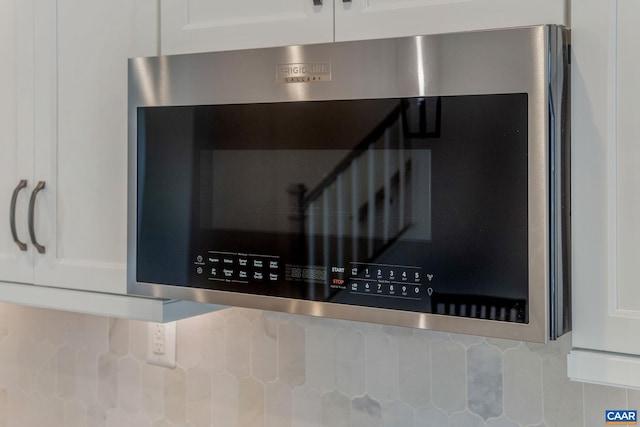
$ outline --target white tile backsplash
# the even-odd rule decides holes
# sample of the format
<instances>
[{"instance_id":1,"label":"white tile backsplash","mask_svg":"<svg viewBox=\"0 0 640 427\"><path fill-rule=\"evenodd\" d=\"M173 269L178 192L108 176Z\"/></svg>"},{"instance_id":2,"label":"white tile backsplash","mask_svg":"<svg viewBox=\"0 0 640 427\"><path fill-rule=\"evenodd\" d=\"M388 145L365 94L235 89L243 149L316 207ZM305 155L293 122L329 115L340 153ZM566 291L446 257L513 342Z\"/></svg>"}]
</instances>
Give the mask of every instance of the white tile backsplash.
<instances>
[{"instance_id":1,"label":"white tile backsplash","mask_svg":"<svg viewBox=\"0 0 640 427\"><path fill-rule=\"evenodd\" d=\"M428 404L428 405L420 407L416 409L415 423L415 427L438 427L447 426L449 423L449 418L448 414L441 409L437 408L432 404Z\"/></svg>"},{"instance_id":2,"label":"white tile backsplash","mask_svg":"<svg viewBox=\"0 0 640 427\"><path fill-rule=\"evenodd\" d=\"M542 360L538 354L530 350L528 346L523 344L518 347L506 350L503 355L504 399L505 414L511 419L525 426L533 425L543 421L543 399L542 376Z\"/></svg>"},{"instance_id":3,"label":"white tile backsplash","mask_svg":"<svg viewBox=\"0 0 640 427\"><path fill-rule=\"evenodd\" d=\"M627 409L627 394L624 389L598 385L589 384L585 384L584 389L584 401L590 403L585 403L585 427L601 427L604 422L604 414L607 409Z\"/></svg>"},{"instance_id":4,"label":"white tile backsplash","mask_svg":"<svg viewBox=\"0 0 640 427\"><path fill-rule=\"evenodd\" d=\"M338 390L348 396L354 396L364 394L366 385L365 384L365 343L364 336L361 332L351 329L345 328L337 332L335 343L336 351L336 384Z\"/></svg>"},{"instance_id":5,"label":"white tile backsplash","mask_svg":"<svg viewBox=\"0 0 640 427\"><path fill-rule=\"evenodd\" d=\"M466 352L465 348L460 344L447 339L446 340L430 345L431 354L432 388L432 401L438 407L444 410L449 414L465 410L467 406Z\"/></svg>"},{"instance_id":6,"label":"white tile backsplash","mask_svg":"<svg viewBox=\"0 0 640 427\"><path fill-rule=\"evenodd\" d=\"M336 427L350 427L350 406L351 402L348 397L336 391L331 391L323 394L321 398L321 414L320 425Z\"/></svg>"},{"instance_id":7,"label":"white tile backsplash","mask_svg":"<svg viewBox=\"0 0 640 427\"><path fill-rule=\"evenodd\" d=\"M383 404L382 410L383 422L383 427L389 427L404 426L413 427L414 425L415 411L411 406L401 401L395 401Z\"/></svg>"},{"instance_id":8,"label":"white tile backsplash","mask_svg":"<svg viewBox=\"0 0 640 427\"><path fill-rule=\"evenodd\" d=\"M211 381L206 372L199 368L192 368L187 373L187 418L194 427L203 427L210 426L212 421L211 408Z\"/></svg>"},{"instance_id":9,"label":"white tile backsplash","mask_svg":"<svg viewBox=\"0 0 640 427\"><path fill-rule=\"evenodd\" d=\"M225 367L227 372L232 375L239 378L250 375L251 341L251 322L245 317L238 315L232 315L225 319Z\"/></svg>"},{"instance_id":10,"label":"white tile backsplash","mask_svg":"<svg viewBox=\"0 0 640 427\"><path fill-rule=\"evenodd\" d=\"M485 420L492 418L499 417L503 411L503 386L502 363L502 354L497 348L483 342L470 346L467 351L467 403L469 410L473 413L478 415Z\"/></svg>"},{"instance_id":11,"label":"white tile backsplash","mask_svg":"<svg viewBox=\"0 0 640 427\"><path fill-rule=\"evenodd\" d=\"M167 369L164 373L165 377L164 400L164 416L167 421L171 422L175 425L179 425L187 421L187 374L185 370L179 366L173 369Z\"/></svg>"},{"instance_id":12,"label":"white tile backsplash","mask_svg":"<svg viewBox=\"0 0 640 427\"><path fill-rule=\"evenodd\" d=\"M320 324L314 324L306 327L305 342L305 368L306 384L318 390L336 390L336 332L334 328Z\"/></svg>"},{"instance_id":13,"label":"white tile backsplash","mask_svg":"<svg viewBox=\"0 0 640 427\"><path fill-rule=\"evenodd\" d=\"M399 367L398 346L396 338L380 331L374 331L366 334L365 338L366 382L367 393L374 399L380 402L392 401L398 399L398 371Z\"/></svg>"},{"instance_id":14,"label":"white tile backsplash","mask_svg":"<svg viewBox=\"0 0 640 427\"><path fill-rule=\"evenodd\" d=\"M299 386L293 388L292 397L292 427L312 427L321 426L322 414L322 400L320 392L308 386Z\"/></svg>"},{"instance_id":15,"label":"white tile backsplash","mask_svg":"<svg viewBox=\"0 0 640 427\"><path fill-rule=\"evenodd\" d=\"M431 359L428 341L418 334L410 334L397 337L399 357L399 365L398 369L399 375L398 383L400 399L415 408L431 403Z\"/></svg>"},{"instance_id":16,"label":"white tile backsplash","mask_svg":"<svg viewBox=\"0 0 640 427\"><path fill-rule=\"evenodd\" d=\"M292 390L290 386L279 381L275 381L265 385L265 427L292 427L292 406L293 402L292 395Z\"/></svg>"},{"instance_id":17,"label":"white tile backsplash","mask_svg":"<svg viewBox=\"0 0 640 427\"><path fill-rule=\"evenodd\" d=\"M288 384L293 387L304 384L306 371L305 354L305 328L292 321L280 325L278 329L278 375L281 381Z\"/></svg>"},{"instance_id":18,"label":"white tile backsplash","mask_svg":"<svg viewBox=\"0 0 640 427\"><path fill-rule=\"evenodd\" d=\"M239 380L223 371L222 373L214 374L212 378L212 397L211 401L212 409L212 419L215 419L217 424L221 426L238 426L239 390Z\"/></svg>"},{"instance_id":19,"label":"white tile backsplash","mask_svg":"<svg viewBox=\"0 0 640 427\"><path fill-rule=\"evenodd\" d=\"M569 336L545 345L531 345L515 341L491 339L250 310L230 309L177 322L177 366L173 370L146 363L146 323L0 304L0 427L39 427L44 425L74 427L326 427L586 427L603 425L604 409L640 408L640 392L571 382L566 378L566 355L570 346Z\"/></svg>"},{"instance_id":20,"label":"white tile backsplash","mask_svg":"<svg viewBox=\"0 0 640 427\"><path fill-rule=\"evenodd\" d=\"M452 414L449 418L449 427L486 427L486 423L482 418L477 415L467 412L459 412Z\"/></svg>"},{"instance_id":21,"label":"white tile backsplash","mask_svg":"<svg viewBox=\"0 0 640 427\"><path fill-rule=\"evenodd\" d=\"M584 422L583 401L584 397L582 383L570 381L567 377L567 360L566 355L570 349L570 340L562 337L562 340L552 346L556 351L547 355L542 358L543 376L543 408L548 427L563 427L569 425L583 426Z\"/></svg>"},{"instance_id":22,"label":"white tile backsplash","mask_svg":"<svg viewBox=\"0 0 640 427\"><path fill-rule=\"evenodd\" d=\"M367 395L363 396L356 397L351 400L351 411L350 418L352 427L382 427L383 422L382 419L382 408L380 403Z\"/></svg>"},{"instance_id":23,"label":"white tile backsplash","mask_svg":"<svg viewBox=\"0 0 640 427\"><path fill-rule=\"evenodd\" d=\"M264 385L259 381L252 377L245 377L240 380L239 385L239 395L238 418L239 425L250 427L264 427L264 406L265 394Z\"/></svg>"},{"instance_id":24,"label":"white tile backsplash","mask_svg":"<svg viewBox=\"0 0 640 427\"><path fill-rule=\"evenodd\" d=\"M494 418L487 421L486 426L489 427L518 427L518 424L503 415L502 417L498 418ZM572 424L568 424L566 425L570 425Z\"/></svg>"},{"instance_id":25,"label":"white tile backsplash","mask_svg":"<svg viewBox=\"0 0 640 427\"><path fill-rule=\"evenodd\" d=\"M277 333L277 329L271 321L262 317L252 321L251 358L251 372L252 376L265 383L276 380L278 376L278 361L277 354L278 348Z\"/></svg>"}]
</instances>

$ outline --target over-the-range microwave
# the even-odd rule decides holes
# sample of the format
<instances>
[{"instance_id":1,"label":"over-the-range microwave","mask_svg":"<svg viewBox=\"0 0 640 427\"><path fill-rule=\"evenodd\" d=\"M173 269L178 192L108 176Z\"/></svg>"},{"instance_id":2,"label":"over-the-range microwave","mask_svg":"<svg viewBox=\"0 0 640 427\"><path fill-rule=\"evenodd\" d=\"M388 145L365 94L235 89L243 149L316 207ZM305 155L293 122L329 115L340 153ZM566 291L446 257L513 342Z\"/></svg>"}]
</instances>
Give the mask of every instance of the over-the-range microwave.
<instances>
[{"instance_id":1,"label":"over-the-range microwave","mask_svg":"<svg viewBox=\"0 0 640 427\"><path fill-rule=\"evenodd\" d=\"M570 329L569 279L569 116L568 31L556 25L500 30L131 59L129 63L128 289L131 294L202 302L529 341L553 339Z\"/></svg>"}]
</instances>

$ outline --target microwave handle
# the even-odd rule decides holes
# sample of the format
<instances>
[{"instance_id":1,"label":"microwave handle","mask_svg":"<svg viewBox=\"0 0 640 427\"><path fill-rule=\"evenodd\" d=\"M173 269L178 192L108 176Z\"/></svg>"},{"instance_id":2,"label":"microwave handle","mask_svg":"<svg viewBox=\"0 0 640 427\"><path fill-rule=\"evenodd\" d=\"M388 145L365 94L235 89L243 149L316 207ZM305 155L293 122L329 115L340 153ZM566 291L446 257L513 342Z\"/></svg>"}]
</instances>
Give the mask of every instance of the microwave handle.
<instances>
[{"instance_id":1,"label":"microwave handle","mask_svg":"<svg viewBox=\"0 0 640 427\"><path fill-rule=\"evenodd\" d=\"M41 254L45 253L45 247L39 244L36 239L35 232L34 218L35 214L35 204L36 198L38 194L45 186L45 182L40 180L32 192L29 205L28 214L28 225L30 237L33 244L37 251Z\"/></svg>"},{"instance_id":2,"label":"microwave handle","mask_svg":"<svg viewBox=\"0 0 640 427\"><path fill-rule=\"evenodd\" d=\"M27 180L19 180L19 183L13 192L10 205L10 227L12 235L13 241L17 244L21 251L27 251L27 244L19 240L17 233L15 217L16 209L17 199L19 192L27 186Z\"/></svg>"}]
</instances>

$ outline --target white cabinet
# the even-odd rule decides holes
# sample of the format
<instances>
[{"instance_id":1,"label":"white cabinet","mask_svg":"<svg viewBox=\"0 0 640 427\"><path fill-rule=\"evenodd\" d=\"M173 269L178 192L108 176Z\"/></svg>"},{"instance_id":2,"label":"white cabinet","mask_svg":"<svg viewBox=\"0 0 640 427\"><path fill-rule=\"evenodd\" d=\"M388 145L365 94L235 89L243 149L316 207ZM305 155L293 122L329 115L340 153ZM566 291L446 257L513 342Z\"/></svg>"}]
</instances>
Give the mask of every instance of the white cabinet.
<instances>
[{"instance_id":1,"label":"white cabinet","mask_svg":"<svg viewBox=\"0 0 640 427\"><path fill-rule=\"evenodd\" d=\"M640 93L640 81L636 78L640 64L640 51L636 48L640 34L640 4L635 0L581 0L572 6L572 103L573 115L572 119L573 271L573 349L569 357L569 376L578 380L640 388L640 285L640 140L640 108L637 103Z\"/></svg>"},{"instance_id":2,"label":"white cabinet","mask_svg":"<svg viewBox=\"0 0 640 427\"><path fill-rule=\"evenodd\" d=\"M0 53L5 61L0 69L0 180L1 205L0 216L0 301L91 313L157 321L170 320L211 310L213 306L184 302L166 301L126 296L127 132L127 57L157 54L157 7L146 0L116 0L107 2L70 0L1 0L0 5ZM14 242L10 224L13 216L17 238L26 243L25 251ZM9 209L15 192L15 210ZM22 179L27 184L16 193Z\"/></svg>"},{"instance_id":3,"label":"white cabinet","mask_svg":"<svg viewBox=\"0 0 640 427\"><path fill-rule=\"evenodd\" d=\"M33 282L32 252L20 249L14 241L12 228L18 241L24 243L28 242L26 214L29 192L32 187L33 163L33 41L32 2L25 0L2 0L0 4L0 58L3 58L0 71L0 128L0 279L21 282ZM23 211L25 215L15 215L11 224L12 214ZM15 209L10 210L12 200L15 201Z\"/></svg>"},{"instance_id":4,"label":"white cabinet","mask_svg":"<svg viewBox=\"0 0 640 427\"><path fill-rule=\"evenodd\" d=\"M348 1L336 0L335 17L335 41L341 41L363 39L380 38L442 33L543 24L566 24L565 0L356 0Z\"/></svg>"},{"instance_id":5,"label":"white cabinet","mask_svg":"<svg viewBox=\"0 0 640 427\"><path fill-rule=\"evenodd\" d=\"M333 41L333 0L323 0L317 6L313 0L283 0L273 1L251 0L161 0L161 54L173 54L263 47L328 42Z\"/></svg>"},{"instance_id":6,"label":"white cabinet","mask_svg":"<svg viewBox=\"0 0 640 427\"><path fill-rule=\"evenodd\" d=\"M55 2L41 2L36 10L36 94L38 100L35 111L35 182L45 182L45 187L36 198L36 239L46 248L45 253L36 255L35 270L35 284L112 293L126 293L126 273L127 91L127 57L156 55L157 9L151 2L123 0L104 2L95 1L59 0Z\"/></svg>"},{"instance_id":7,"label":"white cabinet","mask_svg":"<svg viewBox=\"0 0 640 427\"><path fill-rule=\"evenodd\" d=\"M566 24L566 0L322 0L320 5L314 5L314 0L281 0L274 2L255 0L232 1L228 0L161 0L161 54L173 54L301 44L439 33L541 24Z\"/></svg>"}]
</instances>

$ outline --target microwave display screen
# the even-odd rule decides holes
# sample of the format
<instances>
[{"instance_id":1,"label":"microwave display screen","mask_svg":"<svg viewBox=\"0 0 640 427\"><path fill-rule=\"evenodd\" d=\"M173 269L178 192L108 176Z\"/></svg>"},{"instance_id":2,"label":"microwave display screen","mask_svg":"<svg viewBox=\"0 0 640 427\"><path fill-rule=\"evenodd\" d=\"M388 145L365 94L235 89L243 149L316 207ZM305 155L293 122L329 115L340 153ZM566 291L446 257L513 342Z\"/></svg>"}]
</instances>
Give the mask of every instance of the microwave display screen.
<instances>
[{"instance_id":1,"label":"microwave display screen","mask_svg":"<svg viewBox=\"0 0 640 427\"><path fill-rule=\"evenodd\" d=\"M527 94L511 94L186 106L138 107L137 164L137 281L334 303L528 323L528 149Z\"/></svg>"}]
</instances>

